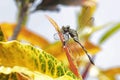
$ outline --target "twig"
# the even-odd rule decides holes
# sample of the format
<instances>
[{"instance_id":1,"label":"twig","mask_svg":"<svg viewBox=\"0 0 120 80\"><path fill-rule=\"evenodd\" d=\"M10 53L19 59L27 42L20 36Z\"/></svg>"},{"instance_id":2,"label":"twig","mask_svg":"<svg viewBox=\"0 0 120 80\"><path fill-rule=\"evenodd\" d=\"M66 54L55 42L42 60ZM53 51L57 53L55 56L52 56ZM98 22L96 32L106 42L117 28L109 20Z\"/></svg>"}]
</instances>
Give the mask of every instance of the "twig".
<instances>
[{"instance_id":1,"label":"twig","mask_svg":"<svg viewBox=\"0 0 120 80\"><path fill-rule=\"evenodd\" d=\"M89 71L90 67L91 67L91 63L89 62L86 67L82 75L83 80L85 80ZM94 61L95 56L93 56L92 59Z\"/></svg>"},{"instance_id":2,"label":"twig","mask_svg":"<svg viewBox=\"0 0 120 80\"><path fill-rule=\"evenodd\" d=\"M79 77L79 73L78 70L73 62L72 58L71 58L69 50L67 46L66 44L65 46L65 40L63 35L60 30L59 26L57 24L53 19L48 16L46 16L48 19L52 24L58 33L61 41L63 45L63 47L66 53L66 55L68 59L70 66L70 68L74 74L78 77Z\"/></svg>"},{"instance_id":3,"label":"twig","mask_svg":"<svg viewBox=\"0 0 120 80\"><path fill-rule=\"evenodd\" d=\"M24 17L20 17L20 20L19 18L18 23L15 29L14 28L13 37L12 35L11 40L15 40L17 37L21 29L23 18Z\"/></svg>"},{"instance_id":4,"label":"twig","mask_svg":"<svg viewBox=\"0 0 120 80\"><path fill-rule=\"evenodd\" d=\"M79 77L79 73L78 70L73 62L72 58L71 58L69 50L67 46L66 44L65 46L65 42L63 34L61 32L57 33L59 34L60 39L63 44L63 47L66 53L66 55L68 59L70 66L70 68L77 77Z\"/></svg>"},{"instance_id":5,"label":"twig","mask_svg":"<svg viewBox=\"0 0 120 80\"><path fill-rule=\"evenodd\" d=\"M20 13L20 15L18 15L18 24L17 24L15 29L14 30L13 34L10 40L15 40L17 37L21 29L22 25L22 24L24 20L27 15L28 8L29 4L24 4L24 6L21 6Z\"/></svg>"}]
</instances>

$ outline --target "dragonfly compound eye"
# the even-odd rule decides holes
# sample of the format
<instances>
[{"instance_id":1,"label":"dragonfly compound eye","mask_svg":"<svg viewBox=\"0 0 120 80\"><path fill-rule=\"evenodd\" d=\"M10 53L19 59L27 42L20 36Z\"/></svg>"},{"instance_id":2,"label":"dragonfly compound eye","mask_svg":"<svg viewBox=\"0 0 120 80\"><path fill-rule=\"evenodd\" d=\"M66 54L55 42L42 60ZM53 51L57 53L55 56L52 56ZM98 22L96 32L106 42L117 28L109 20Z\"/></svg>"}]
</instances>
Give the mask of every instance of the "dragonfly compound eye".
<instances>
[{"instance_id":1,"label":"dragonfly compound eye","mask_svg":"<svg viewBox=\"0 0 120 80\"><path fill-rule=\"evenodd\" d=\"M65 33L68 32L67 28L63 26L61 30L63 32L61 33Z\"/></svg>"}]
</instances>

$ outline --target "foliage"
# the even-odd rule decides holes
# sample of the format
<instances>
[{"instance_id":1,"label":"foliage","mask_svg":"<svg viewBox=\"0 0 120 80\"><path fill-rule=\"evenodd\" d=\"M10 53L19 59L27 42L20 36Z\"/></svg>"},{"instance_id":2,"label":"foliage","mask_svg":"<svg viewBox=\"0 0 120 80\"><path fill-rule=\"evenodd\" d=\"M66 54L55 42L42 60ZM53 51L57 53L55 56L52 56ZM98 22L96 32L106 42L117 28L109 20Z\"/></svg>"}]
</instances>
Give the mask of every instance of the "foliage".
<instances>
[{"instance_id":1,"label":"foliage","mask_svg":"<svg viewBox=\"0 0 120 80\"><path fill-rule=\"evenodd\" d=\"M0 63L2 66L9 67L19 66L28 68L29 69L32 71L37 71L52 77L55 78L60 77L65 75L67 76L71 76L71 79L77 79L77 77L62 64L62 63L52 56L44 51L40 49L36 48L29 44L21 43L19 41L13 40L14 41L9 41L5 42L1 41L0 44L0 57L1 61ZM6 78L12 75L12 76L16 76L16 78L19 72L15 73L11 71L10 75L6 76L5 74L1 74L1 75L5 75L6 77Z\"/></svg>"},{"instance_id":2,"label":"foliage","mask_svg":"<svg viewBox=\"0 0 120 80\"><path fill-rule=\"evenodd\" d=\"M115 80L116 75L120 74L120 68L118 67L113 68L104 70L99 68L99 66L93 65L91 64L84 54L84 52L82 48L70 38L66 45L64 42L65 40L64 34L62 33L60 28L56 21L54 20L50 17L46 15L46 17L53 26L58 34L61 40L53 43L51 43L43 37L28 30L25 25L26 25L29 15L39 10L48 10L52 12L52 11L61 10L56 6L60 4L68 6L68 7L72 5L77 6L79 5L83 9L78 13L77 17L78 25L76 28L77 34L78 32L78 37L80 41L91 56L94 62L94 59L101 50L101 44L107 40L112 34L117 32L120 28L120 24L119 23L114 26L103 35L99 41L99 45L96 45L90 41L90 37L91 37L93 33L96 33L102 29L106 28L107 25L98 26L94 26L94 20L93 16L96 9L97 4L96 0L42 0L40 4L39 2L34 9L35 10L30 10L35 4L36 0L15 0L17 8L18 8L17 23L13 24L9 23L1 23L0 26L0 76L0 80L52 80L85 80L87 77L90 78L86 75L89 73L94 72L96 76L99 80ZM81 72L82 69L82 74Z\"/></svg>"},{"instance_id":3,"label":"foliage","mask_svg":"<svg viewBox=\"0 0 120 80\"><path fill-rule=\"evenodd\" d=\"M103 42L113 34L120 29L120 24L119 23L117 24L105 33L101 38L99 42L101 44Z\"/></svg>"}]
</instances>

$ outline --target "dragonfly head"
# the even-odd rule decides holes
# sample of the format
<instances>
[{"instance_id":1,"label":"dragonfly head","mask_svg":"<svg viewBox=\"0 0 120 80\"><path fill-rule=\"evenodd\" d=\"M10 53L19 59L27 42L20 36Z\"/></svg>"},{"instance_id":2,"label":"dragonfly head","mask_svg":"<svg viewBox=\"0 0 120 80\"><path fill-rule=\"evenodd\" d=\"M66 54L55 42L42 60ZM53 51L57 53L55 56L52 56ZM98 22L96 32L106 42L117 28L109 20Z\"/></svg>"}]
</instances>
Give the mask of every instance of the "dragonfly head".
<instances>
[{"instance_id":1,"label":"dragonfly head","mask_svg":"<svg viewBox=\"0 0 120 80\"><path fill-rule=\"evenodd\" d=\"M62 26L62 32L64 33L68 33L69 32L70 26L66 25L68 26Z\"/></svg>"}]
</instances>

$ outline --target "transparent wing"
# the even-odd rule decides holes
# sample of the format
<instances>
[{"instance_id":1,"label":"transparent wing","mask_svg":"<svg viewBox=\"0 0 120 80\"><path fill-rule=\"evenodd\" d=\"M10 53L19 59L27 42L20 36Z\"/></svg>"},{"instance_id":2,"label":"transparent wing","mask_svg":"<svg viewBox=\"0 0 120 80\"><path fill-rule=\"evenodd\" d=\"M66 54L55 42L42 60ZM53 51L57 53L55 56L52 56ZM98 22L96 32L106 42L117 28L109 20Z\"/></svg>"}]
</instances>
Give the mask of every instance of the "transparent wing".
<instances>
[{"instance_id":1,"label":"transparent wing","mask_svg":"<svg viewBox=\"0 0 120 80\"><path fill-rule=\"evenodd\" d=\"M55 40L60 40L58 33L55 33L53 36Z\"/></svg>"},{"instance_id":2,"label":"transparent wing","mask_svg":"<svg viewBox=\"0 0 120 80\"><path fill-rule=\"evenodd\" d=\"M82 59L82 57L84 54L84 53L79 46L79 45L72 40L68 41L67 45L69 49L71 56L74 62L77 66L78 67L79 67Z\"/></svg>"},{"instance_id":3,"label":"transparent wing","mask_svg":"<svg viewBox=\"0 0 120 80\"><path fill-rule=\"evenodd\" d=\"M53 36L55 40L60 40L58 33L55 33ZM65 41L68 41L69 39L69 34L63 34L63 35L65 39Z\"/></svg>"},{"instance_id":4,"label":"transparent wing","mask_svg":"<svg viewBox=\"0 0 120 80\"><path fill-rule=\"evenodd\" d=\"M77 65L78 66L80 66L81 61L84 61L86 59L82 60L82 59L86 57L84 55L86 54L90 62L90 63L94 65L94 63L92 59L85 48L84 47L80 42L80 44L76 43L75 42L70 40L67 44L67 46L68 46L72 57L74 61ZM82 46L81 47L81 45L82 45Z\"/></svg>"}]
</instances>

